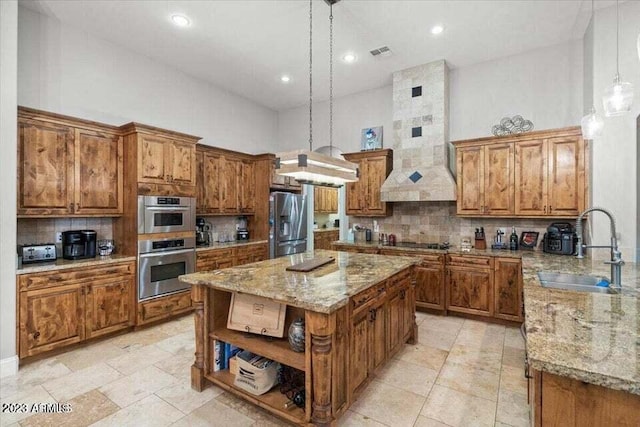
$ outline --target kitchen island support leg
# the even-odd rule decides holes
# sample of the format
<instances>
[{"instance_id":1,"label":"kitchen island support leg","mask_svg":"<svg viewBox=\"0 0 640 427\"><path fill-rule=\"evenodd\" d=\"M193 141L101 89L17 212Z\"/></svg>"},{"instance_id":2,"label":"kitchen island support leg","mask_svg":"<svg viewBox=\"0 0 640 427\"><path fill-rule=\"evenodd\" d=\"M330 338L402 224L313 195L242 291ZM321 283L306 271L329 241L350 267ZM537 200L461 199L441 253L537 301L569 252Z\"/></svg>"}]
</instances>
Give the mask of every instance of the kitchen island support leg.
<instances>
[{"instance_id":1,"label":"kitchen island support leg","mask_svg":"<svg viewBox=\"0 0 640 427\"><path fill-rule=\"evenodd\" d=\"M205 374L205 348L206 338L205 309L205 302L207 294L207 288L202 285L193 285L191 293L192 303L195 309L194 313L195 333L195 359L194 363L191 367L191 388L199 392L204 389L205 383L204 372Z\"/></svg>"},{"instance_id":2,"label":"kitchen island support leg","mask_svg":"<svg viewBox=\"0 0 640 427\"><path fill-rule=\"evenodd\" d=\"M332 341L334 337L336 322L335 314L326 314L311 312L307 311L305 321L311 337L311 355L312 377L313 390L312 395L312 407L311 420L314 425L323 426L332 426L336 425L334 414L332 412L332 377L333 355Z\"/></svg>"}]
</instances>

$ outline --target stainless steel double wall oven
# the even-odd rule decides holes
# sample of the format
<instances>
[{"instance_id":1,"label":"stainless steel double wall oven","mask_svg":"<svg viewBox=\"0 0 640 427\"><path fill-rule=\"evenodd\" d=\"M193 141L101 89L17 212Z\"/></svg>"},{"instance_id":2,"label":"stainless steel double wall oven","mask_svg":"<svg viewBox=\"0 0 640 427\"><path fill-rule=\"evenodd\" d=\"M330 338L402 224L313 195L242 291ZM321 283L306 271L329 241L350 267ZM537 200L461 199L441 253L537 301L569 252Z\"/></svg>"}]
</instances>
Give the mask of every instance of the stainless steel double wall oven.
<instances>
[{"instance_id":1,"label":"stainless steel double wall oven","mask_svg":"<svg viewBox=\"0 0 640 427\"><path fill-rule=\"evenodd\" d=\"M138 196L138 301L145 300L189 289L189 286L179 281L177 276L195 272L195 199L186 197L148 196ZM145 239L144 235L149 235L149 239Z\"/></svg>"}]
</instances>

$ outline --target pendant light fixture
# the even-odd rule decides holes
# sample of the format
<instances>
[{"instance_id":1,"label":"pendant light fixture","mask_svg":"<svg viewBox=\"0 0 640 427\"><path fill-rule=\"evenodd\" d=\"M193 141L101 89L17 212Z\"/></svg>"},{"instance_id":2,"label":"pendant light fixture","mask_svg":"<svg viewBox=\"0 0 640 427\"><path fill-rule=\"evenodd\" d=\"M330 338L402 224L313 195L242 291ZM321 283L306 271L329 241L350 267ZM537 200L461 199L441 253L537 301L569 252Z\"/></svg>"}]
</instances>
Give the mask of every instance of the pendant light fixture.
<instances>
[{"instance_id":1,"label":"pendant light fixture","mask_svg":"<svg viewBox=\"0 0 640 427\"><path fill-rule=\"evenodd\" d=\"M613 81L613 85L605 89L603 97L603 103L606 117L621 115L630 112L633 99L633 85L628 82L621 82L619 74L619 0L616 0L616 74Z\"/></svg>"},{"instance_id":2,"label":"pendant light fixture","mask_svg":"<svg viewBox=\"0 0 640 427\"><path fill-rule=\"evenodd\" d=\"M585 139L591 140L597 137L601 136L603 130L604 124L603 120L597 115L595 107L593 104L588 114L583 117L581 121L582 134ZM591 0L591 25L594 26L594 0Z\"/></svg>"},{"instance_id":3,"label":"pendant light fixture","mask_svg":"<svg viewBox=\"0 0 640 427\"><path fill-rule=\"evenodd\" d=\"M356 164L333 156L332 135L333 128L332 113L332 91L333 77L332 73L333 59L332 55L333 39L333 24L332 5L339 0L324 0L331 6L330 21L330 114L329 120L330 124L329 136L330 142L328 155L313 151L313 107L312 72L312 20L313 0L309 0L309 150L296 150L277 154L276 161L276 174L292 177L297 181L301 183L319 186L339 187L348 182L358 181L358 169Z\"/></svg>"}]
</instances>

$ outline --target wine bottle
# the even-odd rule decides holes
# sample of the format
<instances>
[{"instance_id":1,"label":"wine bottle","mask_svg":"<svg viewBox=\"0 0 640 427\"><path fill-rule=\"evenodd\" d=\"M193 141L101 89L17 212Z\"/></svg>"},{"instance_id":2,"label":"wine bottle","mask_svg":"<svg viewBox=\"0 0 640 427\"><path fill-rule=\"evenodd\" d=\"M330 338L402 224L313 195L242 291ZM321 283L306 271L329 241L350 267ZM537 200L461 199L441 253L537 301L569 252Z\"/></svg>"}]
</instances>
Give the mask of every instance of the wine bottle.
<instances>
[{"instance_id":1,"label":"wine bottle","mask_svg":"<svg viewBox=\"0 0 640 427\"><path fill-rule=\"evenodd\" d=\"M512 232L510 238L510 250L518 250L518 236L516 232L515 226L512 227Z\"/></svg>"}]
</instances>

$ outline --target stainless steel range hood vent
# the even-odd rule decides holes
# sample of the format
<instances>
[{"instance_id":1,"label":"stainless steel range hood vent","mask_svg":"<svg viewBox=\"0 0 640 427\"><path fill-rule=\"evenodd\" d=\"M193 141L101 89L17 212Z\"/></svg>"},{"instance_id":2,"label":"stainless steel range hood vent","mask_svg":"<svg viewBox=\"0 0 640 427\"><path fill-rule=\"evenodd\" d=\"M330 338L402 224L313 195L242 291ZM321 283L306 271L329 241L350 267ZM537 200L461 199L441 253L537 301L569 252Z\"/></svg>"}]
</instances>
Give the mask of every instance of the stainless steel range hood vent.
<instances>
[{"instance_id":1,"label":"stainless steel range hood vent","mask_svg":"<svg viewBox=\"0 0 640 427\"><path fill-rule=\"evenodd\" d=\"M456 183L449 169L448 128L448 105L449 95L448 68L445 60L440 60L393 73L393 170L381 188L381 200L390 202L413 201L456 201Z\"/></svg>"}]
</instances>

